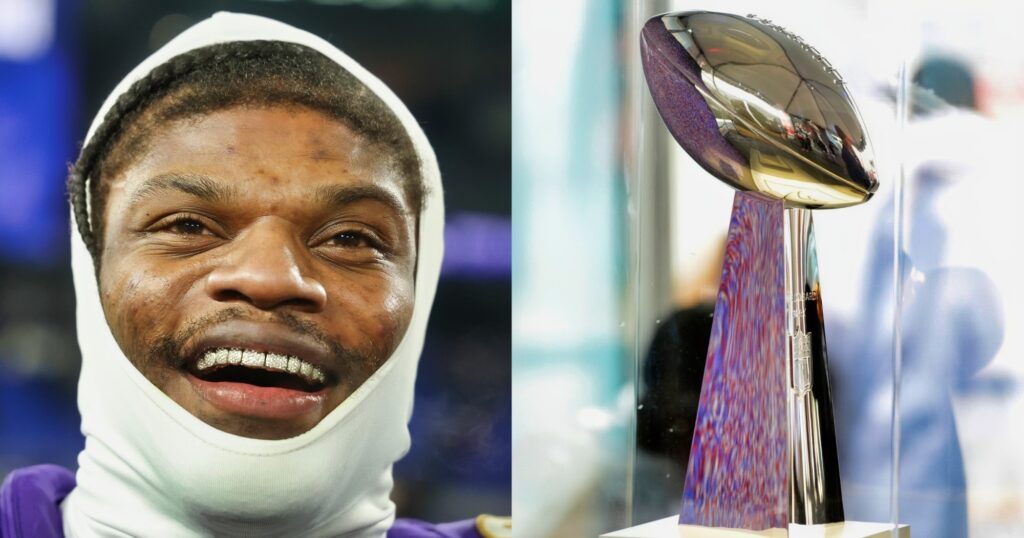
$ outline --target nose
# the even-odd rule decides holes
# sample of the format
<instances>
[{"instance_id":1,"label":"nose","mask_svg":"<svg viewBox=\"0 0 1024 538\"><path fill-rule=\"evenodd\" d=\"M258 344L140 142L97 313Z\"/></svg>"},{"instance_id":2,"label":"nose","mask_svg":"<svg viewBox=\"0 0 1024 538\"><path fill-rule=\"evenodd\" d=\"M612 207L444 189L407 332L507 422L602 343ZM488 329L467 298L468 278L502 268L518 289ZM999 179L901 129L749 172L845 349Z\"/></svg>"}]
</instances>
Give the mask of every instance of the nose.
<instances>
[{"instance_id":1,"label":"nose","mask_svg":"<svg viewBox=\"0 0 1024 538\"><path fill-rule=\"evenodd\" d=\"M206 280L206 293L216 301L227 302L243 301L263 310L270 310L287 307L307 312L318 312L323 310L327 297L324 285L305 271L301 262L305 247L290 231L287 223L261 222L234 238L215 269L208 273Z\"/></svg>"}]
</instances>

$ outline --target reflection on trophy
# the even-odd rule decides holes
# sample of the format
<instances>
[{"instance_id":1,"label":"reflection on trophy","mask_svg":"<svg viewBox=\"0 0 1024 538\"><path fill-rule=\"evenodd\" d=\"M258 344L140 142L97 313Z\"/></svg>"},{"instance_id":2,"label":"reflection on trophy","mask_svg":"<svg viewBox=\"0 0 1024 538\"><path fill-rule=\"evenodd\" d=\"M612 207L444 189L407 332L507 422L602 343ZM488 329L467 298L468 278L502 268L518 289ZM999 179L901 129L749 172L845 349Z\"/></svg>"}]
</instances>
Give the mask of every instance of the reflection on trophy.
<instances>
[{"instance_id":1,"label":"reflection on trophy","mask_svg":"<svg viewBox=\"0 0 1024 538\"><path fill-rule=\"evenodd\" d=\"M655 104L672 136L706 171L740 191L736 194L680 514L679 524L758 530L837 522L844 519L826 356L825 339L811 209L839 208L866 202L878 187L871 152L863 124L839 74L814 48L777 25L757 17L705 12L689 12L655 16L645 24L641 36L643 69Z\"/></svg>"}]
</instances>

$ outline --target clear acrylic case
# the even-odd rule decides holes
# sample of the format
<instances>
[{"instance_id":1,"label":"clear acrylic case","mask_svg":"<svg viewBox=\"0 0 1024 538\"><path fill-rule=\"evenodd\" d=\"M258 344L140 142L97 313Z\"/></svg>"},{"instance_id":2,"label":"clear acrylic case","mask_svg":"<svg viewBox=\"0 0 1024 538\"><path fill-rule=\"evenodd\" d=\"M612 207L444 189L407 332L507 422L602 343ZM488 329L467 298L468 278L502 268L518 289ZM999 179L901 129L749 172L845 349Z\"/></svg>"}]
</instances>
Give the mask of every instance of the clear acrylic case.
<instances>
[{"instance_id":1,"label":"clear acrylic case","mask_svg":"<svg viewBox=\"0 0 1024 538\"><path fill-rule=\"evenodd\" d=\"M571 3L552 19L585 21L530 35L531 44L565 60L564 79L548 78L548 91L571 111L622 120L566 125L560 133L589 149L561 159L573 166L545 168L521 141L530 135L531 96L528 58L519 55L526 41L514 43L515 240L514 281L514 511L522 536L592 536L678 514L705 354L734 191L708 175L671 139L648 94L639 62L639 29L649 17L669 11L710 10L767 17L812 44L841 72L866 124L873 145L880 187L867 204L814 212L844 508L848 520L909 523L913 537L1018 536L1024 533L1024 341L1024 288L1018 275L1022 257L1014 239L1024 223L1017 196L1024 193L1013 163L1016 122L1024 116L1024 53L1014 46L1021 8L986 2L971 8L953 2L898 5L880 2L676 2L637 0L623 3ZM554 214L543 214L537 204L550 197L551 181L567 185ZM541 8L525 2L516 6L516 25L534 25ZM566 325L556 346L544 342L545 315ZM544 222L561 228L562 248L539 230ZM591 329L589 337L564 338L583 325ZM566 51L543 39L560 34ZM612 89L595 100L598 85ZM598 157L616 150L619 161Z\"/></svg>"}]
</instances>

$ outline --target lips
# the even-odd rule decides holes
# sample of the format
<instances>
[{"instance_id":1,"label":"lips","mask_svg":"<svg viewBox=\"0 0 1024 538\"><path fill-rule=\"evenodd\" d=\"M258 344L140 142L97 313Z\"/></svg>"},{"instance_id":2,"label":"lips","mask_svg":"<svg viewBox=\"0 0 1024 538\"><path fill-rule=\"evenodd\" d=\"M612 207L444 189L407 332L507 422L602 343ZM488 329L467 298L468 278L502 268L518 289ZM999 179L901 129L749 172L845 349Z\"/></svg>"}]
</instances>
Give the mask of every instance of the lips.
<instances>
[{"instance_id":1,"label":"lips","mask_svg":"<svg viewBox=\"0 0 1024 538\"><path fill-rule=\"evenodd\" d=\"M338 383L328 348L318 340L278 324L243 321L230 321L215 326L189 343L185 357L192 357L183 366L185 376L200 397L219 411L231 415L272 420L290 420L303 418L322 410L330 390Z\"/></svg>"}]
</instances>

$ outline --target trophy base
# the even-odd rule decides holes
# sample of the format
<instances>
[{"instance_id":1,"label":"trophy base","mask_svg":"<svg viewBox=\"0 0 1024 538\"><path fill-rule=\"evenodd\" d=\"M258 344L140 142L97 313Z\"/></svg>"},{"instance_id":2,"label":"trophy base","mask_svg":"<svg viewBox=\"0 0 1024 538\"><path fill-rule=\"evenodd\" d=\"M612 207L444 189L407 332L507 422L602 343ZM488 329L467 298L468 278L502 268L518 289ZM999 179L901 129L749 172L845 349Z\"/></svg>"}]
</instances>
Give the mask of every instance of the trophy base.
<instances>
[{"instance_id":1,"label":"trophy base","mask_svg":"<svg viewBox=\"0 0 1024 538\"><path fill-rule=\"evenodd\" d=\"M738 529L716 528L678 524L678 516L671 516L666 518L610 533L602 534L599 538L756 538L760 537L779 538L889 538L893 536L892 523L873 523L850 521L819 525L803 525L791 524L788 529L770 529L762 531L754 531ZM910 538L910 527L904 524L898 527L897 538Z\"/></svg>"}]
</instances>

